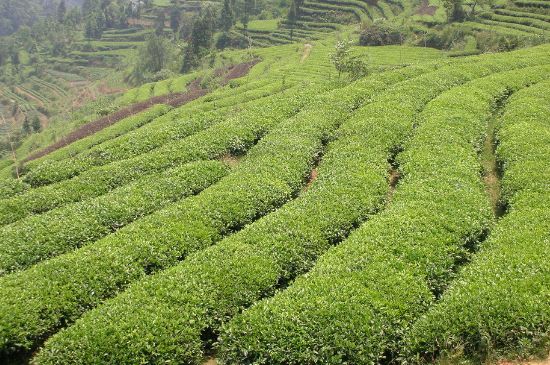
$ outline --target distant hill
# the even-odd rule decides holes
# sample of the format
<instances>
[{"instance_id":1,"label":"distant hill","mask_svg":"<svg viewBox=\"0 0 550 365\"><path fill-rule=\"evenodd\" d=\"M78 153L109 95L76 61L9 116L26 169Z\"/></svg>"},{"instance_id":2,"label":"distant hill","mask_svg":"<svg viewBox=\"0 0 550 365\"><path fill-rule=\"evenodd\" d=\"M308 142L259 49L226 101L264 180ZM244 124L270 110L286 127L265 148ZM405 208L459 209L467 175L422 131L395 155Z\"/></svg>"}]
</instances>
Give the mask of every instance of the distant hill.
<instances>
[{"instance_id":1,"label":"distant hill","mask_svg":"<svg viewBox=\"0 0 550 365\"><path fill-rule=\"evenodd\" d=\"M56 8L60 0L0 0L0 36L8 35L16 31L23 25L30 25L40 17ZM67 6L80 6L84 0L66 0Z\"/></svg>"}]
</instances>

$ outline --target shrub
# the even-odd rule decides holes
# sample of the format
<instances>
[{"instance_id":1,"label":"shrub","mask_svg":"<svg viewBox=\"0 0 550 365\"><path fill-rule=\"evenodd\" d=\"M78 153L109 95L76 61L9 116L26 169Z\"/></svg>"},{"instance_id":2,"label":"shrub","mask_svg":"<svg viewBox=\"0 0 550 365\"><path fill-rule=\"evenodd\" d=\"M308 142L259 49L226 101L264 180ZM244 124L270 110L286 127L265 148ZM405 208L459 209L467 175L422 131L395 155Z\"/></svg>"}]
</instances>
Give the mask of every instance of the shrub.
<instances>
[{"instance_id":1,"label":"shrub","mask_svg":"<svg viewBox=\"0 0 550 365\"><path fill-rule=\"evenodd\" d=\"M377 19L371 24L367 23L362 25L360 33L359 44L363 46L378 46L402 44L406 36L405 29L384 19Z\"/></svg>"}]
</instances>

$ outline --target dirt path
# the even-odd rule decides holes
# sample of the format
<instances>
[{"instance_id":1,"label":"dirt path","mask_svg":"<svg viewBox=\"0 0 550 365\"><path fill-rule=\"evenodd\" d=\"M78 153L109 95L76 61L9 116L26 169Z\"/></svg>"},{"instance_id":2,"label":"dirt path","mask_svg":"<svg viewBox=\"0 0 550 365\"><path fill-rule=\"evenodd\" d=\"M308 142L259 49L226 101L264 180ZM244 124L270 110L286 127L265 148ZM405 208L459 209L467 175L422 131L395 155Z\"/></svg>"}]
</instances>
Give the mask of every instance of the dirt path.
<instances>
[{"instance_id":1,"label":"dirt path","mask_svg":"<svg viewBox=\"0 0 550 365\"><path fill-rule=\"evenodd\" d=\"M304 47L302 57L300 63L304 63L309 57L311 53L311 51L313 47L313 45L309 44L305 44Z\"/></svg>"},{"instance_id":2,"label":"dirt path","mask_svg":"<svg viewBox=\"0 0 550 365\"><path fill-rule=\"evenodd\" d=\"M318 172L317 168L313 168L311 171L307 181L302 190L302 193L307 191L313 184L317 179L318 177Z\"/></svg>"},{"instance_id":3,"label":"dirt path","mask_svg":"<svg viewBox=\"0 0 550 365\"><path fill-rule=\"evenodd\" d=\"M395 168L390 169L388 173L388 183L389 187L387 197L387 203L391 202L398 183L401 177L401 175L397 168L393 167Z\"/></svg>"},{"instance_id":4,"label":"dirt path","mask_svg":"<svg viewBox=\"0 0 550 365\"><path fill-rule=\"evenodd\" d=\"M415 13L418 15L426 15L433 16L437 10L439 8L438 7L433 5L429 5L429 1L427 0L423 0L420 5L416 10Z\"/></svg>"},{"instance_id":5,"label":"dirt path","mask_svg":"<svg viewBox=\"0 0 550 365\"><path fill-rule=\"evenodd\" d=\"M489 121L487 125L486 136L481 154L480 156L483 169L483 181L485 185L487 193L490 199L494 214L497 219L505 213L505 208L500 200L501 194L500 172L498 167L498 163L495 155L496 143L495 135L500 113L496 113Z\"/></svg>"},{"instance_id":6,"label":"dirt path","mask_svg":"<svg viewBox=\"0 0 550 365\"><path fill-rule=\"evenodd\" d=\"M181 93L175 93L154 97L142 102L121 109L111 114L86 124L67 135L57 142L47 147L28 156L22 162L27 162L44 156L56 150L64 147L76 141L92 135L116 123L121 120L145 110L156 104L167 104L174 107L178 107L207 94L209 90L201 88L199 80L196 80L189 85L187 92ZM249 71L259 60L252 61L225 68L219 71L222 76L221 86L226 84L231 80L246 75Z\"/></svg>"}]
</instances>

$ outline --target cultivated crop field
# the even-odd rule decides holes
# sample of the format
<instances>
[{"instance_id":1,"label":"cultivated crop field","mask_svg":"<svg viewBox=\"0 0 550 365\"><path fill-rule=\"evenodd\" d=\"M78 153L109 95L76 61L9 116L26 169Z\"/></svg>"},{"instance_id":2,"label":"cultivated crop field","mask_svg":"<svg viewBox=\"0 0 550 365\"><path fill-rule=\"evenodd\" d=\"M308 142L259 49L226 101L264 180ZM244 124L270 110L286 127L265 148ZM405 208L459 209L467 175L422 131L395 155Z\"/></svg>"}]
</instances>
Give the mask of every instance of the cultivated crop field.
<instances>
[{"instance_id":1,"label":"cultivated crop field","mask_svg":"<svg viewBox=\"0 0 550 365\"><path fill-rule=\"evenodd\" d=\"M451 58L446 53L428 48L395 46L352 49L353 54L375 66L377 70L352 82L344 82L329 61L336 39L320 34L317 41L284 44L255 50L245 75L180 105L157 104L27 160L18 167L19 179L13 178L13 165L1 164L0 197L0 364L277 364L495 364L500 361L547 358L550 346L550 44L508 52ZM140 86L119 98L121 107L186 89L198 73ZM375 8L360 1L317 1L305 2L313 15L343 2L351 14L373 17L367 10L392 17L390 0ZM494 20L547 30L547 20L504 9L484 16L485 26ZM252 29L260 35L274 28L258 21Z\"/></svg>"}]
</instances>

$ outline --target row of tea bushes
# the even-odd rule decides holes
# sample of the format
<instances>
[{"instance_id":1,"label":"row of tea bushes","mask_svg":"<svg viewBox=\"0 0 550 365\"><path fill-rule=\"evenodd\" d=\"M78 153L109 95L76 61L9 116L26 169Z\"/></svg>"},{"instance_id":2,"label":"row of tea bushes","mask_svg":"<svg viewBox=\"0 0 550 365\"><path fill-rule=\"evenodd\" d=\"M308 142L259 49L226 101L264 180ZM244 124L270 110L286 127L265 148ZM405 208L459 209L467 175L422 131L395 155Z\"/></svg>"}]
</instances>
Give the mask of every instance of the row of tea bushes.
<instances>
[{"instance_id":1,"label":"row of tea bushes","mask_svg":"<svg viewBox=\"0 0 550 365\"><path fill-rule=\"evenodd\" d=\"M550 82L546 81L518 92L506 106L498 136L497 156L504 166L503 188L509 205L509 213L499 222L490 238L484 245L471 264L467 266L438 303L415 323L407 338L410 360L424 362L437 355L445 357L467 357L474 361L483 362L517 358L524 359L533 356L547 356L550 342L550 267L547 262L550 255L550 168L546 162L550 160Z\"/></svg>"}]
</instances>

